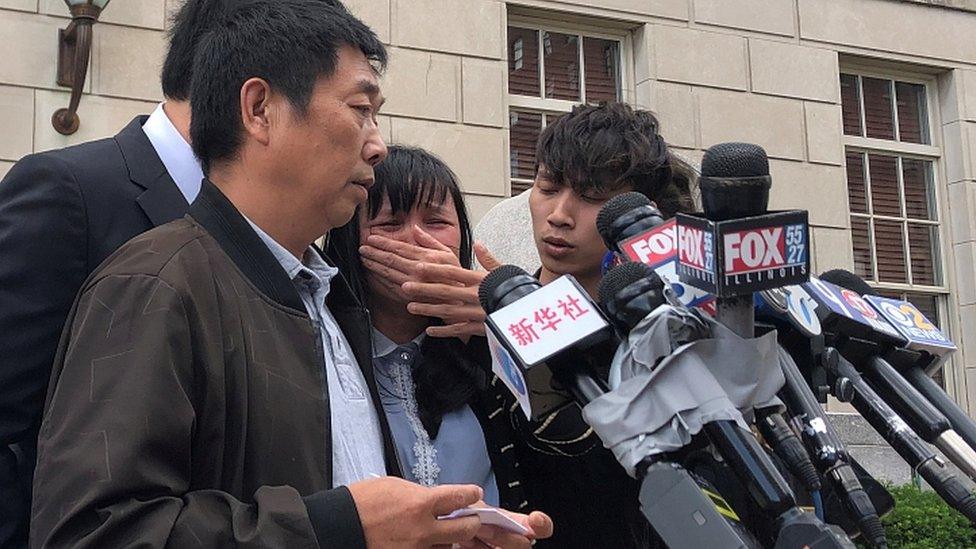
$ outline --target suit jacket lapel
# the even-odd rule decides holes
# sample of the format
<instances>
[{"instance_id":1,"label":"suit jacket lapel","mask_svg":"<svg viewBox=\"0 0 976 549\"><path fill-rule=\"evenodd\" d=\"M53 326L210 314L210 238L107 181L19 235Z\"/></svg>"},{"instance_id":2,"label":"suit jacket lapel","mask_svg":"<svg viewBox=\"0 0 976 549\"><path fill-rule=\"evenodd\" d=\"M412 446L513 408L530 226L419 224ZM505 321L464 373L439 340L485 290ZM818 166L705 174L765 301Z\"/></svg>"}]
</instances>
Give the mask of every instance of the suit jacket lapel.
<instances>
[{"instance_id":1,"label":"suit jacket lapel","mask_svg":"<svg viewBox=\"0 0 976 549\"><path fill-rule=\"evenodd\" d=\"M138 116L114 137L119 146L132 182L144 189L136 201L155 227L181 217L187 212L189 205L163 164L142 128L148 116Z\"/></svg>"}]
</instances>

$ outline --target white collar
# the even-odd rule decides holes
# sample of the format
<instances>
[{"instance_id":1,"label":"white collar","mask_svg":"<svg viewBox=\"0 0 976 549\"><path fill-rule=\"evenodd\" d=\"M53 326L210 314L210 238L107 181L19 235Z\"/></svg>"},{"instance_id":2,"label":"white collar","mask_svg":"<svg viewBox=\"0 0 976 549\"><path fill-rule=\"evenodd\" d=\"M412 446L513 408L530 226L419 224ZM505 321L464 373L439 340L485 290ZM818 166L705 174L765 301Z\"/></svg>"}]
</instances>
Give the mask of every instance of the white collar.
<instances>
[{"instance_id":1,"label":"white collar","mask_svg":"<svg viewBox=\"0 0 976 549\"><path fill-rule=\"evenodd\" d=\"M164 111L162 102L160 103L144 124L142 128L170 176L186 199L188 203L192 203L199 193L203 176L202 169L189 144L178 131Z\"/></svg>"}]
</instances>

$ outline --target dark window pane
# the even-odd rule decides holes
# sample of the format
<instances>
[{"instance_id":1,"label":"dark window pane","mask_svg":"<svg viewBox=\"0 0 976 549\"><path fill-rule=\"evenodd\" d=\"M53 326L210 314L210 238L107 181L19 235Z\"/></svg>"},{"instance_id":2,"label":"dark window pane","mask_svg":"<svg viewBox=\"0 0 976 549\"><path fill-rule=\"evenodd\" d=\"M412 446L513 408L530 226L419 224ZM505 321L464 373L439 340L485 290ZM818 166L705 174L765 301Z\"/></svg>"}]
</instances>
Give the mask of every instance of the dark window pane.
<instances>
[{"instance_id":1,"label":"dark window pane","mask_svg":"<svg viewBox=\"0 0 976 549\"><path fill-rule=\"evenodd\" d=\"M896 92L900 141L929 144L927 124L925 90L923 85L896 82Z\"/></svg>"},{"instance_id":2,"label":"dark window pane","mask_svg":"<svg viewBox=\"0 0 976 549\"><path fill-rule=\"evenodd\" d=\"M875 280L872 262L872 249L870 238L868 221L863 218L851 217L851 226L853 250L855 273L868 280Z\"/></svg>"},{"instance_id":3,"label":"dark window pane","mask_svg":"<svg viewBox=\"0 0 976 549\"><path fill-rule=\"evenodd\" d=\"M847 182L850 206L851 212L858 213L868 213L864 176L864 168L863 153L857 152L848 152L846 156L847 172Z\"/></svg>"},{"instance_id":4,"label":"dark window pane","mask_svg":"<svg viewBox=\"0 0 976 549\"><path fill-rule=\"evenodd\" d=\"M908 223L908 233L913 281L914 284L927 285L941 285L941 277L939 272L938 235L936 226Z\"/></svg>"},{"instance_id":5,"label":"dark window pane","mask_svg":"<svg viewBox=\"0 0 976 549\"><path fill-rule=\"evenodd\" d=\"M862 77L862 86L864 98L865 121L867 137L894 140L894 125L892 111L891 81L872 78Z\"/></svg>"},{"instance_id":6,"label":"dark window pane","mask_svg":"<svg viewBox=\"0 0 976 549\"><path fill-rule=\"evenodd\" d=\"M932 179L932 162L920 160L903 158L902 162L906 212L907 217L928 220L937 220L934 196L934 187Z\"/></svg>"},{"instance_id":7,"label":"dark window pane","mask_svg":"<svg viewBox=\"0 0 976 549\"><path fill-rule=\"evenodd\" d=\"M617 100L619 96L619 81L618 77L619 57L619 46L617 41L584 37L583 45L586 98L588 103Z\"/></svg>"},{"instance_id":8,"label":"dark window pane","mask_svg":"<svg viewBox=\"0 0 976 549\"><path fill-rule=\"evenodd\" d=\"M874 215L902 216L901 210L897 174L897 161L896 157L882 155L870 154L868 158L870 181L870 187L873 211Z\"/></svg>"},{"instance_id":9,"label":"dark window pane","mask_svg":"<svg viewBox=\"0 0 976 549\"><path fill-rule=\"evenodd\" d=\"M538 41L538 31L513 27L508 27L509 93L540 97L540 85Z\"/></svg>"},{"instance_id":10,"label":"dark window pane","mask_svg":"<svg viewBox=\"0 0 976 549\"><path fill-rule=\"evenodd\" d=\"M536 146L542 126L542 115L538 113L533 113L521 111L510 111L510 152L511 178L533 179L535 174L535 158Z\"/></svg>"},{"instance_id":11,"label":"dark window pane","mask_svg":"<svg viewBox=\"0 0 976 549\"><path fill-rule=\"evenodd\" d=\"M908 279L905 263L905 248L903 236L902 223L875 219L874 223L876 255L878 270L878 278L880 282L908 283Z\"/></svg>"},{"instance_id":12,"label":"dark window pane","mask_svg":"<svg viewBox=\"0 0 976 549\"><path fill-rule=\"evenodd\" d=\"M857 76L848 74L841 74L840 82L841 86L841 93L843 120L844 135L862 136L860 116L860 107L859 92L857 82Z\"/></svg>"},{"instance_id":13,"label":"dark window pane","mask_svg":"<svg viewBox=\"0 0 976 549\"><path fill-rule=\"evenodd\" d=\"M580 101L579 40L578 36L543 31L543 41L545 76L545 97L549 98L576 101Z\"/></svg>"}]
</instances>

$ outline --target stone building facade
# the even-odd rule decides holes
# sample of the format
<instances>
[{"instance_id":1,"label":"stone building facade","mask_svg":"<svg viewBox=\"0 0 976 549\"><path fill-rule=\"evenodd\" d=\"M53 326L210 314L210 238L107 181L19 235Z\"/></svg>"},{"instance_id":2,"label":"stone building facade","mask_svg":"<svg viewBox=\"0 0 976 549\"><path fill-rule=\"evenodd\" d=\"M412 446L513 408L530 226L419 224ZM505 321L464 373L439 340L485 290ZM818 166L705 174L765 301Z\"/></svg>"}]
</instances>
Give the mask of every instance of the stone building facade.
<instances>
[{"instance_id":1,"label":"stone building facade","mask_svg":"<svg viewBox=\"0 0 976 549\"><path fill-rule=\"evenodd\" d=\"M545 122L579 102L609 94L658 113L666 139L686 158L697 162L708 145L733 140L757 142L768 149L774 181L772 207L810 210L814 272L840 267L871 275L882 289L923 299L960 348L943 373L947 390L968 410L976 413L976 39L976 0L345 0L350 9L367 22L390 47L391 63L383 84L388 100L380 123L389 141L426 147L445 158L459 175L475 220L525 182L526 142ZM7 44L0 66L0 118L7 120L0 136L0 176L23 155L113 134L138 113L149 113L161 98L158 75L165 49L167 18L181 0L113 0L95 28L91 64L80 109L81 129L69 138L55 132L50 121L53 111L68 104L68 92L56 84L57 30L69 22L63 0L0 0L0 32Z\"/></svg>"}]
</instances>

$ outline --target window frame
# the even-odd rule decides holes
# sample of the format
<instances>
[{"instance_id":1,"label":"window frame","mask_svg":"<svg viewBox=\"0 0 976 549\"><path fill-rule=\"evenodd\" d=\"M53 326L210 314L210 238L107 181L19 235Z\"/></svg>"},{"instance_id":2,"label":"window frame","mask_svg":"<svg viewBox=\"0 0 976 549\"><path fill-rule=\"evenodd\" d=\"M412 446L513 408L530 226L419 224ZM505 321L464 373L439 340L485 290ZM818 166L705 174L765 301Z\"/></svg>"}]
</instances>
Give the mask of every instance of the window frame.
<instances>
[{"instance_id":1,"label":"window frame","mask_svg":"<svg viewBox=\"0 0 976 549\"><path fill-rule=\"evenodd\" d=\"M581 102L558 99L548 99L544 97L545 57L542 53L542 31L576 35L581 38L593 38L616 41L619 45L619 70L620 102L634 103L636 85L634 81L634 51L632 29L614 26L604 21L590 21L577 24L540 17L510 13L504 26L505 62L506 67L504 80L506 103L506 142L507 158L511 158L510 125L510 114L513 110L544 115L540 131L545 129L549 115L561 115L569 112L577 105L586 103L586 77L582 41L579 53L580 64ZM509 93L508 46L508 30L511 26L538 31L539 51L540 97L535 97ZM507 171L507 195L512 196L513 183L519 183L531 188L534 180L513 177L510 165Z\"/></svg>"},{"instance_id":2,"label":"window frame","mask_svg":"<svg viewBox=\"0 0 976 549\"><path fill-rule=\"evenodd\" d=\"M932 166L933 201L936 212L936 221L912 220L913 223L936 226L938 261L937 267L941 273L941 285L914 284L912 272L911 255L906 222L902 230L902 236L906 245L906 266L908 283L878 282L870 281L871 286L886 291L903 293L915 293L935 296L940 328L951 338L955 330L957 314L951 291L955 284L954 262L947 215L949 210L944 201L947 190L946 171L937 75L893 67L879 67L860 63L841 61L839 75L845 74L922 85L925 89L929 145L866 137L864 99L862 91L859 86L858 94L861 128L864 137L841 134L845 156L849 153L882 154L899 157L897 174L899 187L899 199L904 217L896 217L874 214L870 186L870 165L865 166L865 197L868 214L855 213L848 207L848 216L868 220L875 219L904 222L907 217L905 191L901 158L930 161ZM956 399L965 394L965 382L955 360L951 358L945 362L943 369L944 382L947 392ZM874 225L869 223L869 237L872 249L872 268L877 276L878 271ZM892 112L895 136L900 138L900 132L896 100L893 96Z\"/></svg>"}]
</instances>

